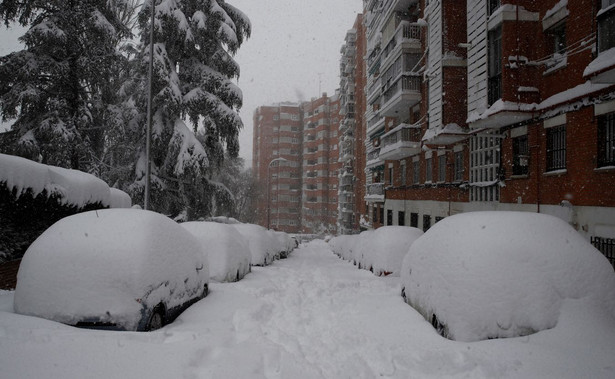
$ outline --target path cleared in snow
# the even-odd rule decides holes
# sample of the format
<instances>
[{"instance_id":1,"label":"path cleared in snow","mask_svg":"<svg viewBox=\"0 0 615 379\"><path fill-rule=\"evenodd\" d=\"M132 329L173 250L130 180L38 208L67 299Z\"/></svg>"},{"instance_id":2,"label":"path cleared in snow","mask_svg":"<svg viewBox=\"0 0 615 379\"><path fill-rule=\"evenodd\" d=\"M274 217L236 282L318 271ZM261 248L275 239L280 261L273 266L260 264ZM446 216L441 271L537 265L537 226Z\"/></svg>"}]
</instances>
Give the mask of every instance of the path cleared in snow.
<instances>
[{"instance_id":1,"label":"path cleared in snow","mask_svg":"<svg viewBox=\"0 0 615 379\"><path fill-rule=\"evenodd\" d=\"M527 337L468 343L455 342L440 338L425 320L400 298L398 278L379 278L337 258L321 240L295 250L291 257L264 268L255 267L251 273L238 283L212 284L210 295L183 313L175 323L153 333L106 332L77 329L45 320L12 314L12 293L0 293L0 377L94 378L111 377L134 378L264 378L489 377L568 377L615 377L615 324L612 318L593 312L580 303L570 302L565 305L566 315L556 328Z\"/></svg>"}]
</instances>

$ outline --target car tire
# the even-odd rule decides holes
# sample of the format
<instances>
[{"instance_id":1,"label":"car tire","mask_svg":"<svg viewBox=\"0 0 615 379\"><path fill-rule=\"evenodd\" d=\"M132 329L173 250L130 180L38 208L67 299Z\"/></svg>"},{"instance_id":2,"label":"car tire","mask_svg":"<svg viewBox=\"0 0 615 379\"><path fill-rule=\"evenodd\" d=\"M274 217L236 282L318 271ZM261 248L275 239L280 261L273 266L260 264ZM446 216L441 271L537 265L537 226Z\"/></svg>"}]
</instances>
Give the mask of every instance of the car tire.
<instances>
[{"instance_id":1,"label":"car tire","mask_svg":"<svg viewBox=\"0 0 615 379\"><path fill-rule=\"evenodd\" d=\"M164 316L161 307L156 307L153 312L148 322L146 329L146 331L154 331L159 329L163 327L164 325Z\"/></svg>"}]
</instances>

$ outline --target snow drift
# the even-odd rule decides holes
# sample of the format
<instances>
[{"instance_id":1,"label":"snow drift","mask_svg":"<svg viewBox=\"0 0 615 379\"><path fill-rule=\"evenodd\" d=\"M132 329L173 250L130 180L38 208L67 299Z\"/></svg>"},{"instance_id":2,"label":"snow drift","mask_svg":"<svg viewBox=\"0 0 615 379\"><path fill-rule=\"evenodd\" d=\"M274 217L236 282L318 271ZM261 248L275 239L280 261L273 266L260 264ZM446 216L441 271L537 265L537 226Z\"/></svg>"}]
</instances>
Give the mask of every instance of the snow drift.
<instances>
[{"instance_id":1,"label":"snow drift","mask_svg":"<svg viewBox=\"0 0 615 379\"><path fill-rule=\"evenodd\" d=\"M403 262L401 284L407 302L416 309L444 335L454 340L469 341L526 335L553 327L557 324L560 310L567 299L581 299L605 308L608 313L615 317L615 273L605 257L564 221L549 215L517 212L474 212L448 217L436 224L412 245Z\"/></svg>"}]
</instances>

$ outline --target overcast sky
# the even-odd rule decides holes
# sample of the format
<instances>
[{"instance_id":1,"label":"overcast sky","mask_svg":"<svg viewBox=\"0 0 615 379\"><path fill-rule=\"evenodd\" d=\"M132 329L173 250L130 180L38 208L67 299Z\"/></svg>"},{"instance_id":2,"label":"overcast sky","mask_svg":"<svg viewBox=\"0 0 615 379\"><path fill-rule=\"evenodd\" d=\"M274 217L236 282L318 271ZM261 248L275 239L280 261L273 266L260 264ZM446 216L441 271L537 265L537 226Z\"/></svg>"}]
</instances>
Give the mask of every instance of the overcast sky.
<instances>
[{"instance_id":1,"label":"overcast sky","mask_svg":"<svg viewBox=\"0 0 615 379\"><path fill-rule=\"evenodd\" d=\"M226 0L242 11L250 18L252 25L252 37L246 41L237 54L236 58L241 68L241 76L238 83L244 94L244 104L240 114L244 123L244 129L240 134L240 156L246 159L246 165L251 167L252 153L252 115L256 107L284 101L308 100L319 95L319 90L332 95L339 86L339 73L340 51L347 31L352 28L356 17L362 10L362 0Z\"/></svg>"},{"instance_id":2,"label":"overcast sky","mask_svg":"<svg viewBox=\"0 0 615 379\"><path fill-rule=\"evenodd\" d=\"M252 154L252 115L257 106L268 105L284 101L308 100L319 95L319 90L332 95L339 86L339 73L340 49L347 31L352 28L357 14L362 11L362 0L227 0L228 3L238 8L250 18L252 25L252 37L246 41L237 54L236 58L241 68L241 76L238 83L244 94L244 105L240 112L245 127L240 134L240 156L244 158L247 166L251 166ZM3 26L0 31L0 57L20 48L17 39L24 31L8 30Z\"/></svg>"}]
</instances>

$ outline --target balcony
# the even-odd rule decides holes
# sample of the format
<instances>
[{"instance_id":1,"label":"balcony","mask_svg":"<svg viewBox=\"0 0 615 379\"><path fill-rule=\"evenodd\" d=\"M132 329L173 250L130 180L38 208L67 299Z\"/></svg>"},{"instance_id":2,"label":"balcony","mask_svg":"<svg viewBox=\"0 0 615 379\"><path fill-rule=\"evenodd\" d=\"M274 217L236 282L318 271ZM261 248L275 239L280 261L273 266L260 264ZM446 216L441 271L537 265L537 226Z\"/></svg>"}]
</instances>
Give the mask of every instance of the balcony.
<instances>
[{"instance_id":1,"label":"balcony","mask_svg":"<svg viewBox=\"0 0 615 379\"><path fill-rule=\"evenodd\" d=\"M403 120L407 119L409 116L409 109L421 101L421 77L417 75L407 75L401 74L397 80L388 86L383 87L383 104L380 112L382 115L392 117L397 117Z\"/></svg>"},{"instance_id":2,"label":"balcony","mask_svg":"<svg viewBox=\"0 0 615 379\"><path fill-rule=\"evenodd\" d=\"M383 117L377 116L368 121L367 134L368 135L369 135L375 132L384 127L385 123L385 118Z\"/></svg>"},{"instance_id":3,"label":"balcony","mask_svg":"<svg viewBox=\"0 0 615 379\"><path fill-rule=\"evenodd\" d=\"M404 124L402 124L390 132L381 137L382 143L380 154L380 158L383 160L398 160L418 154L421 152L421 129L416 127Z\"/></svg>"},{"instance_id":4,"label":"balcony","mask_svg":"<svg viewBox=\"0 0 615 379\"><path fill-rule=\"evenodd\" d=\"M420 41L421 35L421 26L416 23L410 23L407 21L402 21L398 26L393 36L382 51L382 62L386 61L391 56L397 56L400 51L404 51L408 52L411 50L415 50L420 51L421 49Z\"/></svg>"},{"instance_id":5,"label":"balcony","mask_svg":"<svg viewBox=\"0 0 615 379\"><path fill-rule=\"evenodd\" d=\"M365 200L367 201L371 201L371 202L375 201L379 202L384 201L384 183L371 183L373 184L368 184L366 187L366 193Z\"/></svg>"},{"instance_id":6,"label":"balcony","mask_svg":"<svg viewBox=\"0 0 615 379\"><path fill-rule=\"evenodd\" d=\"M368 153L367 156L366 169L372 169L376 168L376 167L384 164L384 160L380 157L380 149L378 149Z\"/></svg>"}]
</instances>

